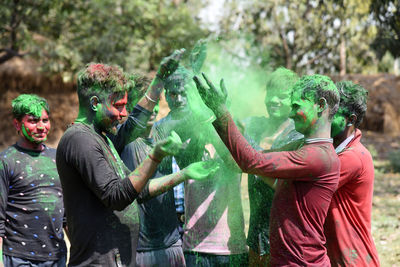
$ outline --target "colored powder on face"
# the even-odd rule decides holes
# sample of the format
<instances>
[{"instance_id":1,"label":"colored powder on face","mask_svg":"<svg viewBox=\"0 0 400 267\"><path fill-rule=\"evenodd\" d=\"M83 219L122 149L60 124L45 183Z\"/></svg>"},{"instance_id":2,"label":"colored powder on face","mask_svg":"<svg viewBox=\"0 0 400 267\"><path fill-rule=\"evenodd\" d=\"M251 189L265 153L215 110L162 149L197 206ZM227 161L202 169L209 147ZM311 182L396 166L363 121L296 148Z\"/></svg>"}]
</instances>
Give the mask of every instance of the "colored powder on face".
<instances>
[{"instance_id":1,"label":"colored powder on face","mask_svg":"<svg viewBox=\"0 0 400 267\"><path fill-rule=\"evenodd\" d=\"M37 118L40 118L42 114L42 110L45 109L49 115L49 107L46 100L45 99L33 94L22 94L15 98L12 102L13 113L14 117L19 119L23 117L23 116L27 114L32 115Z\"/></svg>"},{"instance_id":2,"label":"colored powder on face","mask_svg":"<svg viewBox=\"0 0 400 267\"><path fill-rule=\"evenodd\" d=\"M23 123L22 126L22 132L25 137L31 142L35 143L37 142L26 129ZM41 143L42 141L38 142ZM42 140L44 141L46 140Z\"/></svg>"},{"instance_id":3,"label":"colored powder on face","mask_svg":"<svg viewBox=\"0 0 400 267\"><path fill-rule=\"evenodd\" d=\"M323 75L317 74L312 75L305 75L293 86L293 90L292 94L300 94L302 99L306 99L316 103L320 98L324 98L329 108L329 119L331 120L336 112L339 106L339 102L340 98L339 92L332 80L328 77Z\"/></svg>"}]
</instances>

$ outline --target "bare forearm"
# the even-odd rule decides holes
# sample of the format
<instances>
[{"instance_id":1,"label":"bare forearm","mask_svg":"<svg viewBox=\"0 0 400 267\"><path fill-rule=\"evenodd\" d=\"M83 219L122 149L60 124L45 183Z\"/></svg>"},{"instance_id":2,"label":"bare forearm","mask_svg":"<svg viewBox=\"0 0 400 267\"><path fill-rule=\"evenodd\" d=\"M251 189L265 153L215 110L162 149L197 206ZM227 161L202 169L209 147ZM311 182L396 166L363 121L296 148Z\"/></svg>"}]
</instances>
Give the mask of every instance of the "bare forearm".
<instances>
[{"instance_id":1,"label":"bare forearm","mask_svg":"<svg viewBox=\"0 0 400 267\"><path fill-rule=\"evenodd\" d=\"M163 82L160 78L156 76L151 83L145 95L140 99L138 103L139 105L147 110L152 112L155 106L158 102L160 97L160 95L164 87L164 83Z\"/></svg>"},{"instance_id":2,"label":"bare forearm","mask_svg":"<svg viewBox=\"0 0 400 267\"><path fill-rule=\"evenodd\" d=\"M149 156L130 174L129 178L133 186L138 193L141 192L144 187L147 183L149 179L154 173L160 161L159 159L154 160L154 156ZM152 157L153 159L149 158Z\"/></svg>"},{"instance_id":3,"label":"bare forearm","mask_svg":"<svg viewBox=\"0 0 400 267\"><path fill-rule=\"evenodd\" d=\"M172 174L155 179L150 180L149 185L149 193L150 197L155 197L171 189L175 186L185 181L186 180L186 176L181 172L177 172Z\"/></svg>"}]
</instances>

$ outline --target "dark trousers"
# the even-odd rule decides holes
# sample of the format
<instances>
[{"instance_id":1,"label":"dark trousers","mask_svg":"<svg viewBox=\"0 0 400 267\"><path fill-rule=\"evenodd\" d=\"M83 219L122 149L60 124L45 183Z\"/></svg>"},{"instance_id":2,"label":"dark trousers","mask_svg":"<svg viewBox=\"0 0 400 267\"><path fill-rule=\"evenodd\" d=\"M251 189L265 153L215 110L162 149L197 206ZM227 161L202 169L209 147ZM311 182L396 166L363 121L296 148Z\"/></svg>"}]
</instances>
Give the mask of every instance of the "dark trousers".
<instances>
[{"instance_id":1,"label":"dark trousers","mask_svg":"<svg viewBox=\"0 0 400 267\"><path fill-rule=\"evenodd\" d=\"M3 259L4 265L6 267L24 267L28 266L33 267L65 267L66 265L66 255L62 256L63 257L59 260L51 261L39 261L23 259L6 255L3 255Z\"/></svg>"},{"instance_id":2,"label":"dark trousers","mask_svg":"<svg viewBox=\"0 0 400 267\"><path fill-rule=\"evenodd\" d=\"M218 255L202 253L192 252L184 252L187 267L235 267L248 266L248 253L241 254L229 255Z\"/></svg>"}]
</instances>

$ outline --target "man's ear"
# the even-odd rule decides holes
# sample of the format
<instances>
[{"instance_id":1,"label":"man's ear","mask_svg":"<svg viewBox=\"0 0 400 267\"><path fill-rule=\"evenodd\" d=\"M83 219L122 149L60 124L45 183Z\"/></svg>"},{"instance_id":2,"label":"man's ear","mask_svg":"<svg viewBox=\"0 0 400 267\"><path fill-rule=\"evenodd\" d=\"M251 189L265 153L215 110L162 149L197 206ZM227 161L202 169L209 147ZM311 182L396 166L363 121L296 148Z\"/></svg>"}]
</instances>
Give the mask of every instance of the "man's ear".
<instances>
[{"instance_id":1,"label":"man's ear","mask_svg":"<svg viewBox=\"0 0 400 267\"><path fill-rule=\"evenodd\" d=\"M348 118L348 122L347 126L355 125L355 124L357 120L357 114L356 116L353 112Z\"/></svg>"},{"instance_id":2,"label":"man's ear","mask_svg":"<svg viewBox=\"0 0 400 267\"><path fill-rule=\"evenodd\" d=\"M320 97L322 98L319 98L318 103L318 113L321 113L328 108L328 105L326 99L324 97Z\"/></svg>"},{"instance_id":3,"label":"man's ear","mask_svg":"<svg viewBox=\"0 0 400 267\"><path fill-rule=\"evenodd\" d=\"M96 111L97 111L97 106L99 102L99 100L97 96L92 96L90 99L90 106L91 110Z\"/></svg>"},{"instance_id":4,"label":"man's ear","mask_svg":"<svg viewBox=\"0 0 400 267\"><path fill-rule=\"evenodd\" d=\"M22 128L22 122L15 118L14 117L13 122L14 126L18 132L20 132Z\"/></svg>"}]
</instances>

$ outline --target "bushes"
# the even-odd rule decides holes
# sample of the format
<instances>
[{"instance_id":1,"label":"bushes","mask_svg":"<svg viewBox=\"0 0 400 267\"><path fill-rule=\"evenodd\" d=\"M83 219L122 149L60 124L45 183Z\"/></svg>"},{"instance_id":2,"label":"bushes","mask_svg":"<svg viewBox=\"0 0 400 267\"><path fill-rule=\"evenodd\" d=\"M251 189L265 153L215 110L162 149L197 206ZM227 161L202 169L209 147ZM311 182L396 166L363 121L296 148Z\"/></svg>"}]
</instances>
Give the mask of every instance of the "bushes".
<instances>
[{"instance_id":1,"label":"bushes","mask_svg":"<svg viewBox=\"0 0 400 267\"><path fill-rule=\"evenodd\" d=\"M400 172L400 149L399 149L389 152L388 158L389 156L390 166L391 166L393 171L396 172Z\"/></svg>"}]
</instances>

